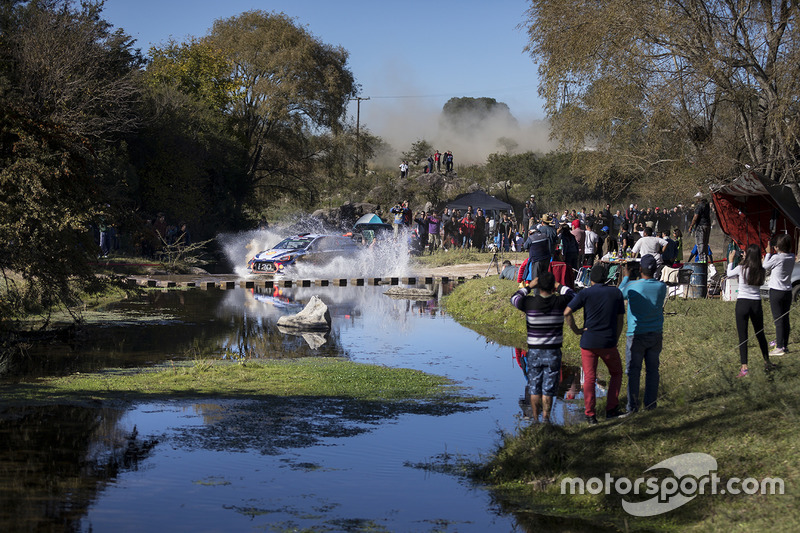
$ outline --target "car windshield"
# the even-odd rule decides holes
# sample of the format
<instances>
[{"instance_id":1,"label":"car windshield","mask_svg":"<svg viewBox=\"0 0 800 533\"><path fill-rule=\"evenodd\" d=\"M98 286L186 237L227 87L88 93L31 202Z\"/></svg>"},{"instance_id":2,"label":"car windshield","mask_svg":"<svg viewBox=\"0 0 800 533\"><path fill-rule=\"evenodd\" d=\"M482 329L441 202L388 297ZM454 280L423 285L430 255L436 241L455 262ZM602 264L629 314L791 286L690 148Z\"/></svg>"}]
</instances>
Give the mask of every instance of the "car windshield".
<instances>
[{"instance_id":1,"label":"car windshield","mask_svg":"<svg viewBox=\"0 0 800 533\"><path fill-rule=\"evenodd\" d=\"M285 249L292 250L305 249L313 240L313 238L301 237L291 237L285 239L275 246L274 248L279 249Z\"/></svg>"}]
</instances>

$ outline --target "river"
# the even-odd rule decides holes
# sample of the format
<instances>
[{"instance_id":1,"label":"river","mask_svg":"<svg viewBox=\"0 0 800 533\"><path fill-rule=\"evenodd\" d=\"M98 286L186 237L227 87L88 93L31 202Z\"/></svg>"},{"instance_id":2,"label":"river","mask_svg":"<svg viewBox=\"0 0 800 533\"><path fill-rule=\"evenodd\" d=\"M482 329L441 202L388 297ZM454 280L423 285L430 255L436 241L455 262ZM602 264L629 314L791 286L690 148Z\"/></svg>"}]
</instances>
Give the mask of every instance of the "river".
<instances>
[{"instance_id":1,"label":"river","mask_svg":"<svg viewBox=\"0 0 800 533\"><path fill-rule=\"evenodd\" d=\"M152 291L139 298L109 306L72 345L52 345L37 351L16 367L14 379L99 370L110 367L138 367L203 356L234 358L258 356L302 357L311 355L338 356L358 362L417 369L449 377L467 387L468 393L490 398L473 409L434 414L347 407L338 402L303 399L275 401L152 401L122 407L78 406L22 408L0 422L0 530L75 531L382 531L524 531L514 516L500 512L489 492L454 473L461 461L480 461L495 449L501 434L527 423L519 402L526 383L512 348L495 344L457 323L440 309L437 298L415 301L385 297L386 286L277 289L191 290ZM319 295L332 311L332 331L326 336L295 336L279 330L275 324L280 315L297 312L312 295ZM582 405L557 399L553 416L556 424L582 420ZM564 387L576 383L567 368Z\"/></svg>"}]
</instances>

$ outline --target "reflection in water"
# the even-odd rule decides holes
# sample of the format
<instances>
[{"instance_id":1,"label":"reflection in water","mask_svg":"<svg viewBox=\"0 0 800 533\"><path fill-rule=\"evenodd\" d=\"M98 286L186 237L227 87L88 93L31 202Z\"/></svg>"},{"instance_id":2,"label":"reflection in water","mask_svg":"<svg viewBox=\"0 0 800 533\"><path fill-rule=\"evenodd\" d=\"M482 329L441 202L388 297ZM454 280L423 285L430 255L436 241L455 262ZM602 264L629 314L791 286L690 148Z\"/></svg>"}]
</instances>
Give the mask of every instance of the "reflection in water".
<instances>
[{"instance_id":1,"label":"reflection in water","mask_svg":"<svg viewBox=\"0 0 800 533\"><path fill-rule=\"evenodd\" d=\"M158 442L154 439L140 439L136 427L128 428L121 421L124 410L59 406L44 407L17 407L13 413L0 421L0 531L62 531L77 530L81 518L109 481L126 471L135 470Z\"/></svg>"},{"instance_id":2,"label":"reflection in water","mask_svg":"<svg viewBox=\"0 0 800 533\"><path fill-rule=\"evenodd\" d=\"M214 401L132 405L128 411L57 407L20 411L0 407L0 484L2 509L23 508L21 516L2 515L0 530L110 530L122 527L137 531L164 529L240 530L253 528L342 530L354 520L366 520L376 530L431 530L444 525L459 531L512 530L515 518L497 514L485 492L464 487L453 477L406 468L447 451L468 456L485 452L496 444L497 428L510 429L518 425L516 386L520 369L508 357L508 350L459 325L439 310L438 299L396 301L383 294L388 287L315 287L274 290L160 291L109 307L110 322L90 326L73 348L44 347L29 364L18 367L19 375L33 376L125 366L145 366L171 359L217 356L226 358L344 356L358 362L417 369L450 377L476 394L492 398L475 410L419 404L384 405L374 402L347 402L322 398L271 397L258 401ZM315 294L330 307L334 328L320 339L286 334L276 327L277 318L300 309ZM138 322L152 308L162 313L157 320ZM138 472L138 461L145 457L147 467ZM450 288L435 286L439 296Z\"/></svg>"},{"instance_id":3,"label":"reflection in water","mask_svg":"<svg viewBox=\"0 0 800 533\"><path fill-rule=\"evenodd\" d=\"M551 414L551 420L558 424L572 424L584 422L583 411L583 396L582 389L584 378L582 367L567 365L562 362L559 378L558 392L554 399ZM533 420L533 410L530 399L530 393L527 381L527 349L514 348L514 358L521 371L525 384L523 392L518 402L523 414L523 420ZM598 380L596 384L596 398L605 397L606 391L602 381Z\"/></svg>"}]
</instances>

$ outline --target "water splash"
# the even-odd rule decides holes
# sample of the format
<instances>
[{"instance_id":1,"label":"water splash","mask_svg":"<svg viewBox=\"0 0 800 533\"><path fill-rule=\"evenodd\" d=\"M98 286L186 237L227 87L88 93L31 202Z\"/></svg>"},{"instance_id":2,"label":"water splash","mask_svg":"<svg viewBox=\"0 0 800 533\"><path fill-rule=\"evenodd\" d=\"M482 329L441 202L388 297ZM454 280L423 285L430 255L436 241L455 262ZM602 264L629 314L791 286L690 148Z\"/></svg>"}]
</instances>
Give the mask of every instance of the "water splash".
<instances>
[{"instance_id":1,"label":"water splash","mask_svg":"<svg viewBox=\"0 0 800 533\"><path fill-rule=\"evenodd\" d=\"M390 234L380 237L370 246L365 246L352 256L335 258L325 265L309 264L297 264L291 277L299 279L325 279L363 277L399 277L411 275L409 233L404 232L396 242ZM217 238L227 258L232 265L234 273L242 277L251 276L247 268L247 263L255 254L273 247L286 237L303 233L320 233L334 235L345 235L349 230L325 228L320 220L310 216L304 216L291 224L231 234L221 234Z\"/></svg>"}]
</instances>

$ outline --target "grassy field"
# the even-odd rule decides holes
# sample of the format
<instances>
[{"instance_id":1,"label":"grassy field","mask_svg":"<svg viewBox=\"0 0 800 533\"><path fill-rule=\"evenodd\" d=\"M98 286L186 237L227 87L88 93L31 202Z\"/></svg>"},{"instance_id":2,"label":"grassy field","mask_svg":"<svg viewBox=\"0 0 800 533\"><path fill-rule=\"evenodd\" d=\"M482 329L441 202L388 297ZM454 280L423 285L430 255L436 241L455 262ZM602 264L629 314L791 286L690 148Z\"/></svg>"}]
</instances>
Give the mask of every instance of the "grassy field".
<instances>
[{"instance_id":1,"label":"grassy field","mask_svg":"<svg viewBox=\"0 0 800 533\"><path fill-rule=\"evenodd\" d=\"M603 526L621 530L800 531L799 494L800 464L797 435L800 428L800 353L796 349L781 358L772 358L780 366L774 374L766 375L754 338L749 345L751 375L745 379L736 378L739 366L733 302L714 300L667 301L658 409L614 421L602 421L599 426L578 425L559 427L532 424L504 437L502 445L473 472L476 479L490 485L501 507L516 514L529 528L569 524L577 528ZM611 494L561 495L561 481L569 477L626 477L632 480L653 475L644 471L665 459L694 451L712 455L718 463L717 475L722 479L779 477L784 481L785 495L701 495L673 511L648 518L632 517L621 508L622 496L611 490ZM510 305L509 299L518 285L491 277L462 284L446 301L447 311L462 323L496 341L519 347L525 346L524 315ZM580 357L576 336L565 333L564 362L579 364ZM764 301L767 339L775 338L768 303ZM598 365L600 380L609 378L604 365ZM799 346L797 328L790 337L790 345ZM792 309L792 324L798 324L800 309ZM624 377L621 397L623 406L627 381ZM604 410L604 400L598 400L598 413ZM647 499L628 495L630 501Z\"/></svg>"}]
</instances>

